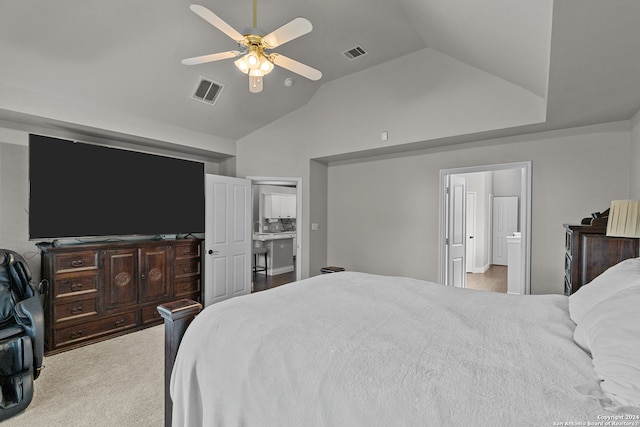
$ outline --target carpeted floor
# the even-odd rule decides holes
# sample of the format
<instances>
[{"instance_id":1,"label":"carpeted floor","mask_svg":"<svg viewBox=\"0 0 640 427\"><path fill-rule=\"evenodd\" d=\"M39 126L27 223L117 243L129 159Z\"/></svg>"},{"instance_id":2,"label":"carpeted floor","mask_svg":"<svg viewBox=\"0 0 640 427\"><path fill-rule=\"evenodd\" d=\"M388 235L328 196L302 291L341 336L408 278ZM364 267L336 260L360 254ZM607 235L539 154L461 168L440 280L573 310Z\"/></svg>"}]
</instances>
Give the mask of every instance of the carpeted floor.
<instances>
[{"instance_id":1,"label":"carpeted floor","mask_svg":"<svg viewBox=\"0 0 640 427\"><path fill-rule=\"evenodd\" d=\"M1 427L43 427L156 426L163 426L164 390L164 326L158 326L44 358L45 368L35 383L34 399L25 412L1 423Z\"/></svg>"}]
</instances>

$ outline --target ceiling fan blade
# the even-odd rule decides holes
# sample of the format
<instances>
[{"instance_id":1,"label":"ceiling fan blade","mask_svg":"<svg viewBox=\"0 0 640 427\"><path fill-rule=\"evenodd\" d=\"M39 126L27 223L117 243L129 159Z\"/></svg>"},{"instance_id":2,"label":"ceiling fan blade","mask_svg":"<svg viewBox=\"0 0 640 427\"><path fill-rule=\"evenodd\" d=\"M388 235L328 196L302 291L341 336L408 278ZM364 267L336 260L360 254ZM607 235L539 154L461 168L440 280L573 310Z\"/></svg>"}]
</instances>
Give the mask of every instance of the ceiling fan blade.
<instances>
[{"instance_id":1,"label":"ceiling fan blade","mask_svg":"<svg viewBox=\"0 0 640 427\"><path fill-rule=\"evenodd\" d=\"M266 44L269 49L272 49L310 32L313 28L311 22L305 18L301 17L300 16L263 37L262 40L264 44Z\"/></svg>"},{"instance_id":2,"label":"ceiling fan blade","mask_svg":"<svg viewBox=\"0 0 640 427\"><path fill-rule=\"evenodd\" d=\"M225 34L229 37L237 42L244 41L244 36L211 11L203 6L195 4L190 5L190 9L195 13Z\"/></svg>"},{"instance_id":3,"label":"ceiling fan blade","mask_svg":"<svg viewBox=\"0 0 640 427\"><path fill-rule=\"evenodd\" d=\"M318 70L282 55L278 54L272 54L271 57L273 63L288 70L314 81L318 80L322 77L322 73Z\"/></svg>"},{"instance_id":4,"label":"ceiling fan blade","mask_svg":"<svg viewBox=\"0 0 640 427\"><path fill-rule=\"evenodd\" d=\"M206 55L184 59L181 62L182 64L187 65L196 65L215 61L232 58L239 56L242 53L238 51L228 51L224 52Z\"/></svg>"}]
</instances>

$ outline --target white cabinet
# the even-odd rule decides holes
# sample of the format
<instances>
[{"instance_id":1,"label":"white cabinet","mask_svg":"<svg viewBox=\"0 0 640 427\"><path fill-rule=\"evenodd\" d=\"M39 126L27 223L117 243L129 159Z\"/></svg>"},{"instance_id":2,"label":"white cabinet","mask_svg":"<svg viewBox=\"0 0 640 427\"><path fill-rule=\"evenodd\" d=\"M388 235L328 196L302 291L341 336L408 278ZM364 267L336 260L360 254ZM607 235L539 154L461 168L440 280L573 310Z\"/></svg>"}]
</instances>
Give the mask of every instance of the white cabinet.
<instances>
[{"instance_id":1,"label":"white cabinet","mask_svg":"<svg viewBox=\"0 0 640 427\"><path fill-rule=\"evenodd\" d=\"M281 210L282 218L296 218L296 195L282 195L281 198Z\"/></svg>"},{"instance_id":2,"label":"white cabinet","mask_svg":"<svg viewBox=\"0 0 640 427\"><path fill-rule=\"evenodd\" d=\"M291 194L266 194L265 197L264 214L265 218L296 218L296 196Z\"/></svg>"},{"instance_id":3,"label":"white cabinet","mask_svg":"<svg viewBox=\"0 0 640 427\"><path fill-rule=\"evenodd\" d=\"M512 236L506 236L507 246L508 270L507 269L508 279L508 289L507 293L521 295L525 294L524 286L523 273L521 259L521 234L517 232Z\"/></svg>"}]
</instances>

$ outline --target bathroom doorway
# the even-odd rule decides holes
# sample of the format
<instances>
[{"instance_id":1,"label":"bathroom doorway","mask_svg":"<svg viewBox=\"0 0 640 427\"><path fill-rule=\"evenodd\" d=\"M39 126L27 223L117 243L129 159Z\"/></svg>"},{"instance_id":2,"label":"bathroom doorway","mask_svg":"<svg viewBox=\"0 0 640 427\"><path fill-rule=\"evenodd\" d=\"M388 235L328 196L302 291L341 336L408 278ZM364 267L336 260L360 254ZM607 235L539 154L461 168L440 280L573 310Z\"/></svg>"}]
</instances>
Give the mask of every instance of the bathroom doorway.
<instances>
[{"instance_id":1,"label":"bathroom doorway","mask_svg":"<svg viewBox=\"0 0 640 427\"><path fill-rule=\"evenodd\" d=\"M531 167L531 162L524 162L440 170L440 247L439 282L454 286L485 289L493 291L526 294L530 293ZM506 260L507 242L514 248L517 242L517 250L512 251L512 273L510 277ZM452 182L464 182L464 195L455 197L455 188L449 188ZM462 222L463 239L456 239L454 235L450 236L456 222ZM449 247L458 240L458 246L464 245L464 253L456 248L457 262L451 262L453 250ZM464 201L464 203L451 203L456 198ZM456 272L464 264L465 272ZM465 257L464 261L459 260L462 252ZM515 214L513 209L515 197Z\"/></svg>"}]
</instances>

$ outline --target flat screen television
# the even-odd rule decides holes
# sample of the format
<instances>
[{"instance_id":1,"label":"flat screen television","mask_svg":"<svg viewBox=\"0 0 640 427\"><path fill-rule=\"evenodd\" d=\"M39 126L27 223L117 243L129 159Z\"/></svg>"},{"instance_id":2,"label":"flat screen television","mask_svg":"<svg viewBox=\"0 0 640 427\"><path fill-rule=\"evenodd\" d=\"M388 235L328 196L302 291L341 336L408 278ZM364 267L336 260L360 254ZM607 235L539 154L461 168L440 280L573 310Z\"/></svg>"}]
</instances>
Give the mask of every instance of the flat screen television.
<instances>
[{"instance_id":1,"label":"flat screen television","mask_svg":"<svg viewBox=\"0 0 640 427\"><path fill-rule=\"evenodd\" d=\"M150 236L197 233L204 232L204 163L198 162L30 134L29 141L29 172L30 186L29 209L29 232L31 240L107 236L141 235Z\"/></svg>"}]
</instances>

